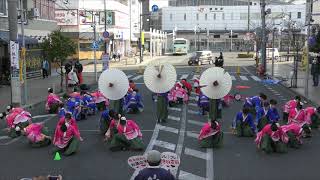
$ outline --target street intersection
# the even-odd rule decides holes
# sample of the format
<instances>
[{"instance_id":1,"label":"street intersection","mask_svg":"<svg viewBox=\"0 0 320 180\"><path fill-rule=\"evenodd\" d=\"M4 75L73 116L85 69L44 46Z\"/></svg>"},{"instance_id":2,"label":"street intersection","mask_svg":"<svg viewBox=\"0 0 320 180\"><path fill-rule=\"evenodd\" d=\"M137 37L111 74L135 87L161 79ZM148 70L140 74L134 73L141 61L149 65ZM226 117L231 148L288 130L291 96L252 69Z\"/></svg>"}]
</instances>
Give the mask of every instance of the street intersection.
<instances>
[{"instance_id":1,"label":"street intersection","mask_svg":"<svg viewBox=\"0 0 320 180\"><path fill-rule=\"evenodd\" d=\"M134 119L142 130L144 143L146 147L145 152L154 149L164 152L169 151L180 155L181 163L176 177L182 180L213 180L272 179L276 180L291 179L303 179L318 180L320 176L317 170L320 157L316 155L320 151L319 132L315 130L311 139L304 139L304 144L301 149L296 150L290 149L287 154L274 154L268 155L258 151L254 143L254 138L240 138L233 135L230 129L231 123L236 114L242 108L242 102L233 101L229 107L223 109L221 124L224 134L224 146L219 149L203 149L199 147L197 137L203 124L208 121L207 117L199 114L195 94L192 94L188 104L169 109L169 118L167 123L156 124L156 113L155 104L152 100L152 94L144 85L142 75L130 70L125 72L129 79L134 80L142 95L145 107L143 113L132 115L127 115L127 119ZM64 157L59 161L53 161L54 155L50 153L52 146L46 148L36 149L31 148L24 137L12 140L1 136L0 141L0 158L3 163L0 169L0 180L16 179L38 175L61 174L64 179L77 180L124 179L133 179L135 172L127 165L127 159L132 156L145 153L128 151L118 152L112 152L108 150L109 145L103 142L103 137L98 130L99 114L77 123L84 140L81 144L79 152L71 157ZM281 110L283 104L295 96L293 92L279 84L273 85L266 85L262 83L260 77L255 76L253 67L241 67L240 77L235 72L236 67L231 66L225 68L231 75L233 82L233 87L230 94L240 93L244 97L253 96L261 92L265 93L269 99L276 99L278 103L278 109ZM36 122L44 122L53 134L58 118L54 116L38 116L45 114L43 104L33 109L32 115L37 116ZM177 69L178 79L186 78L190 81L202 72L196 72L196 67L182 67ZM249 86L251 88L238 92L234 87L238 85Z\"/></svg>"}]
</instances>

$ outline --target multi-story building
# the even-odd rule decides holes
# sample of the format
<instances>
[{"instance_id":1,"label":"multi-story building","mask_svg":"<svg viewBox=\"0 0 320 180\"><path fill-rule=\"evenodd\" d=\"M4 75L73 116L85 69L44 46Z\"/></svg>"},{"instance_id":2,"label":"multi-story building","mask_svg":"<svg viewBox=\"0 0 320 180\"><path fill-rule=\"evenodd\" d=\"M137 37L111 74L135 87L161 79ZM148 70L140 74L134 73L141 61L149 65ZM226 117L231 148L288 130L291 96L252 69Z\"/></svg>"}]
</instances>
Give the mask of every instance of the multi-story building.
<instances>
[{"instance_id":1,"label":"multi-story building","mask_svg":"<svg viewBox=\"0 0 320 180\"><path fill-rule=\"evenodd\" d=\"M162 29L166 32L171 32L175 29L177 30L175 34L177 38L186 38L190 40L191 49L199 49L222 50L226 51L233 50L240 51L253 50L254 46L248 40L252 39L257 28L261 27L261 10L259 1L251 2L248 7L248 1L244 0L200 0L196 1L192 0L175 0L173 1L169 1L169 7L163 8L162 11ZM266 9L271 8L271 14L266 16L267 28L272 30L274 26L279 28L277 29L283 29L285 25L285 21L290 21L294 22L299 26L303 27L305 23L305 19L306 5L298 5L281 2L268 4Z\"/></svg>"},{"instance_id":2,"label":"multi-story building","mask_svg":"<svg viewBox=\"0 0 320 180\"><path fill-rule=\"evenodd\" d=\"M315 20L314 23L318 25L320 25L320 1L314 1L313 4L313 10L312 10L314 15L313 18Z\"/></svg>"},{"instance_id":3,"label":"multi-story building","mask_svg":"<svg viewBox=\"0 0 320 180\"><path fill-rule=\"evenodd\" d=\"M133 34L139 31L140 3L136 0L107 0L109 1L101 0L92 0L88 1L78 0L70 0L67 2L57 2L56 9L56 19L63 32L70 37L71 37L78 43L78 59L94 59L91 47L94 40L94 25L96 28L96 41L99 41L99 48L97 54L98 59L104 50L104 42L107 41L109 53L115 53L120 51L121 54L126 54L129 48L131 41L136 41L137 39ZM106 5L107 17L107 32L109 32L110 37L106 40L103 36L103 32L105 31L104 22L104 5ZM131 7L129 3L129 2L131 2Z\"/></svg>"},{"instance_id":4,"label":"multi-story building","mask_svg":"<svg viewBox=\"0 0 320 180\"><path fill-rule=\"evenodd\" d=\"M24 9L25 13L24 31L26 47L28 49L34 48L38 48L39 44L49 33L58 28L57 24L55 20L55 0L18 0L18 9ZM0 0L0 83L7 80L7 76L10 74L9 69L9 57L8 46L9 38L8 15L8 4L7 0ZM27 57L27 71L34 71L41 68L41 62L43 58L39 58L39 52L38 55ZM18 42L22 45L22 38L21 33L20 22L16 25L18 25ZM18 13L17 16L21 14L22 13Z\"/></svg>"}]
</instances>

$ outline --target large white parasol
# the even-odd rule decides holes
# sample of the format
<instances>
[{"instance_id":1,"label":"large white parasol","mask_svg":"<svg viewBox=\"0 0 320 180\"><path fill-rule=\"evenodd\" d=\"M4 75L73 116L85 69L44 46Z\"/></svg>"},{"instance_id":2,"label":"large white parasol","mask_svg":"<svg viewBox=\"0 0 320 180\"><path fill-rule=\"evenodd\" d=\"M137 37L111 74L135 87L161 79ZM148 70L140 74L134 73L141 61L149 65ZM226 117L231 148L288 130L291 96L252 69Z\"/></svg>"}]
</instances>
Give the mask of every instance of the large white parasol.
<instances>
[{"instance_id":1,"label":"large white parasol","mask_svg":"<svg viewBox=\"0 0 320 180\"><path fill-rule=\"evenodd\" d=\"M175 68L170 64L158 65L159 66L153 65L152 64L147 66L144 72L144 80L145 84L149 90L155 93L165 93L171 90L174 86L176 82L177 76Z\"/></svg>"},{"instance_id":2,"label":"large white parasol","mask_svg":"<svg viewBox=\"0 0 320 180\"><path fill-rule=\"evenodd\" d=\"M125 73L120 70L116 69L109 69L104 71L102 71L104 72L100 75L98 83L99 87L99 89L103 94L106 97L111 100L118 100L124 97L126 94L128 90L129 86L129 82L127 77Z\"/></svg>"},{"instance_id":3,"label":"large white parasol","mask_svg":"<svg viewBox=\"0 0 320 180\"><path fill-rule=\"evenodd\" d=\"M208 69L203 72L200 78L200 84L201 90L204 94L205 95L211 99L220 99L227 95L231 89L232 87L232 81L231 77L228 72L227 72L222 68L217 67L213 67Z\"/></svg>"}]
</instances>

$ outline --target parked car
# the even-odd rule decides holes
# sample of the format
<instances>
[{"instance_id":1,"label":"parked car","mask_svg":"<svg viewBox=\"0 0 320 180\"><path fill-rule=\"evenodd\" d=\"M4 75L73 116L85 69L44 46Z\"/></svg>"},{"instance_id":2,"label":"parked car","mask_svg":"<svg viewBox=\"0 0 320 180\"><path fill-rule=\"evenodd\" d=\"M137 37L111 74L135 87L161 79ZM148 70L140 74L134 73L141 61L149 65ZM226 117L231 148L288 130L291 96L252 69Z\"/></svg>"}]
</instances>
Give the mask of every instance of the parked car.
<instances>
[{"instance_id":1,"label":"parked car","mask_svg":"<svg viewBox=\"0 0 320 180\"><path fill-rule=\"evenodd\" d=\"M201 65L206 63L211 64L213 64L214 63L213 56L211 51L195 51L197 52L193 53L191 57L189 58L188 65L191 66L196 64L197 65Z\"/></svg>"}]
</instances>

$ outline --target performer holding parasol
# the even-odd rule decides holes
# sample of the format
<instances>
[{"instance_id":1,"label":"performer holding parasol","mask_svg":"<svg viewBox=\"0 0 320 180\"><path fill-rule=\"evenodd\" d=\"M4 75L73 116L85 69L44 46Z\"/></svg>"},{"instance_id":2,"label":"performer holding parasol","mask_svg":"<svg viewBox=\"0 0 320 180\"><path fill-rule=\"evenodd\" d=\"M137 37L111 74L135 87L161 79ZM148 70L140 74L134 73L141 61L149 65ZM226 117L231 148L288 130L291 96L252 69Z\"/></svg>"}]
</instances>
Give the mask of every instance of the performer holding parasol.
<instances>
[{"instance_id":1,"label":"performer holding parasol","mask_svg":"<svg viewBox=\"0 0 320 180\"><path fill-rule=\"evenodd\" d=\"M169 64L165 64L163 65L159 65L159 69L155 65L151 65L147 66L144 72L144 80L145 84L149 90L156 94L154 100L155 99L157 103L157 117L158 123L163 122L165 122L168 117L168 93L174 86L176 82L177 76L175 68L171 65Z\"/></svg>"},{"instance_id":2,"label":"performer holding parasol","mask_svg":"<svg viewBox=\"0 0 320 180\"><path fill-rule=\"evenodd\" d=\"M118 113L122 113L124 103L123 100L124 96L127 94L129 86L129 82L127 77L125 73L123 71L116 69L110 69L103 71L99 78L99 89L102 94L111 101L110 102L110 109L112 109L116 112Z\"/></svg>"}]
</instances>

